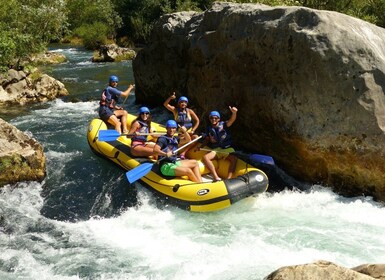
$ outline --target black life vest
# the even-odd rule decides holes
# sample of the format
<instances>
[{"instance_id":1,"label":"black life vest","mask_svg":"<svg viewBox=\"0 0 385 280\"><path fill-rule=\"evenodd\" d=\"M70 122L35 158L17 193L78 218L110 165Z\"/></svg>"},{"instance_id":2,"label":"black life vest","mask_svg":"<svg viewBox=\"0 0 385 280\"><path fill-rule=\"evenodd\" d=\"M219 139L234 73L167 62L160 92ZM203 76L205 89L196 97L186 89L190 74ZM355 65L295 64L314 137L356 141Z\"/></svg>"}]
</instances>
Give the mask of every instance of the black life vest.
<instances>
[{"instance_id":1,"label":"black life vest","mask_svg":"<svg viewBox=\"0 0 385 280\"><path fill-rule=\"evenodd\" d=\"M167 140L167 142L166 146L160 148L164 152L172 151L173 152L177 150L178 148L178 138L174 137L162 136L158 137ZM177 159L177 155L174 155L168 158L166 158L161 162L175 162ZM160 160L165 157L163 156L159 156L159 160Z\"/></svg>"},{"instance_id":2,"label":"black life vest","mask_svg":"<svg viewBox=\"0 0 385 280\"><path fill-rule=\"evenodd\" d=\"M112 109L114 109L116 104L118 100L118 98L115 94L114 96L110 93L109 88L108 86L106 89L104 89L102 93L100 103L99 101L100 106L106 106Z\"/></svg>"},{"instance_id":3,"label":"black life vest","mask_svg":"<svg viewBox=\"0 0 385 280\"><path fill-rule=\"evenodd\" d=\"M216 127L209 126L208 131L207 131L210 139L209 146L211 148L228 148L230 147L232 143L230 135L226 130L225 127L226 123L224 121L220 121Z\"/></svg>"},{"instance_id":4,"label":"black life vest","mask_svg":"<svg viewBox=\"0 0 385 280\"><path fill-rule=\"evenodd\" d=\"M192 121L190 113L188 112L188 108L187 108L184 110L177 108L176 107L177 113L175 113L174 118L178 125L183 126L184 126L188 129L192 127Z\"/></svg>"}]
</instances>

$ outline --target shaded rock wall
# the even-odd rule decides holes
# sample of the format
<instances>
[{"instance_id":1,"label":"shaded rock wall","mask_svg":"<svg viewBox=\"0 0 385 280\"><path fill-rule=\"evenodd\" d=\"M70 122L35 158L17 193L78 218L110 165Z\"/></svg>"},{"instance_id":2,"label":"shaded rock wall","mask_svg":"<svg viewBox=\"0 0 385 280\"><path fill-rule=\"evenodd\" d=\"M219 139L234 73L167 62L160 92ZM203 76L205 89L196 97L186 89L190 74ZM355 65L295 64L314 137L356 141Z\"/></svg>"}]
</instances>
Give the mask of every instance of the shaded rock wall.
<instances>
[{"instance_id":1,"label":"shaded rock wall","mask_svg":"<svg viewBox=\"0 0 385 280\"><path fill-rule=\"evenodd\" d=\"M236 143L249 150L268 154L274 157L279 166L293 176L311 182L331 185L341 193L349 195L368 194L385 201L385 96L385 30L358 19L334 12L316 10L300 7L273 7L251 4L215 3L213 7L203 13L177 13L164 16L156 26L151 44L138 53L133 65L136 84L137 102L158 105L174 90L189 97L201 118L206 120L208 112L215 109L220 111L225 119L229 116L228 105L238 106L238 118L231 130Z\"/></svg>"}]
</instances>

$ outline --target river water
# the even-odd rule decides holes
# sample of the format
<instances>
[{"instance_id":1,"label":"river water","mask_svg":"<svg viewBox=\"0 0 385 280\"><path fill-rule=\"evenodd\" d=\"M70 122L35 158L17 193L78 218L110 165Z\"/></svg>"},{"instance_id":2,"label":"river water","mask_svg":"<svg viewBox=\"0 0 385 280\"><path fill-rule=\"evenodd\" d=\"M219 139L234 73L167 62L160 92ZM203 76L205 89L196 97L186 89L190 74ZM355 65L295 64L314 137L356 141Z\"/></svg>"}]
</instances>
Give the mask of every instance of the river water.
<instances>
[{"instance_id":1,"label":"river water","mask_svg":"<svg viewBox=\"0 0 385 280\"><path fill-rule=\"evenodd\" d=\"M54 49L65 54L70 62L45 69L49 74L62 81L70 92L68 97L42 104L21 108L10 107L0 112L0 116L38 140L44 147L47 160L47 176L43 183L30 182L4 187L0 192L0 279L214 279L262 279L270 273L282 266L306 263L322 259L331 261L343 266L351 267L366 263L385 263L385 208L368 197L344 198L317 184L306 191L285 191L278 193L268 193L242 201L223 211L210 213L194 213L158 204L150 193L139 184L130 185L125 181L124 171L105 160L94 155L89 149L86 138L86 132L89 121L97 115L98 98L110 74L117 74L120 78L119 87L124 90L133 79L131 62L93 64L89 61L93 53L76 48ZM155 121L165 121L170 115L161 107L152 109ZM139 105L134 105L134 94L124 105L130 113L136 113Z\"/></svg>"}]
</instances>

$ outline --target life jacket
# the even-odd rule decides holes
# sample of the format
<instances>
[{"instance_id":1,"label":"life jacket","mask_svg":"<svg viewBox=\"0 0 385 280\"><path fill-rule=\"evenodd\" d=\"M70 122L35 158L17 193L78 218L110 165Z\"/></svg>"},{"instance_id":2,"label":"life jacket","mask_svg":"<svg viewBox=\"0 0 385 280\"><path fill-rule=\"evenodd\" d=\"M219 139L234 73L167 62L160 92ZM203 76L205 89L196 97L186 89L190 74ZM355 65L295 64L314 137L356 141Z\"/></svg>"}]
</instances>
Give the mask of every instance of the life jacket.
<instances>
[{"instance_id":1,"label":"life jacket","mask_svg":"<svg viewBox=\"0 0 385 280\"><path fill-rule=\"evenodd\" d=\"M191 116L189 112L189 109L187 108L184 110L179 109L181 108L176 108L177 111L178 112L174 114L174 118L178 125L183 126L184 126L188 129L192 127L192 121Z\"/></svg>"},{"instance_id":2,"label":"life jacket","mask_svg":"<svg viewBox=\"0 0 385 280\"><path fill-rule=\"evenodd\" d=\"M171 151L173 152L177 150L178 148L178 138L175 137L161 136L158 138L163 138L167 140L167 145L164 147L162 147L162 151L165 152ZM177 155L174 155L168 158L165 158L165 159L161 161L165 163L168 162L175 162L177 159ZM159 156L159 160L160 160L165 157L163 156Z\"/></svg>"},{"instance_id":3,"label":"life jacket","mask_svg":"<svg viewBox=\"0 0 385 280\"><path fill-rule=\"evenodd\" d=\"M118 97L115 95L114 97L109 91L109 87L105 88L102 93L100 103L99 101L100 106L106 106L112 109L114 109L117 102Z\"/></svg>"},{"instance_id":4,"label":"life jacket","mask_svg":"<svg viewBox=\"0 0 385 280\"><path fill-rule=\"evenodd\" d=\"M224 121L220 121L216 127L209 126L207 133L209 135L210 141L208 144L210 148L226 148L230 147L232 143L230 135L226 130L225 127L226 123Z\"/></svg>"},{"instance_id":5,"label":"life jacket","mask_svg":"<svg viewBox=\"0 0 385 280\"><path fill-rule=\"evenodd\" d=\"M149 133L149 128L146 122L144 122L140 120L136 120L140 125L140 126L136 131L136 132L141 133ZM145 142L147 141L147 136L145 135L139 135L132 137L132 142L136 141Z\"/></svg>"}]
</instances>

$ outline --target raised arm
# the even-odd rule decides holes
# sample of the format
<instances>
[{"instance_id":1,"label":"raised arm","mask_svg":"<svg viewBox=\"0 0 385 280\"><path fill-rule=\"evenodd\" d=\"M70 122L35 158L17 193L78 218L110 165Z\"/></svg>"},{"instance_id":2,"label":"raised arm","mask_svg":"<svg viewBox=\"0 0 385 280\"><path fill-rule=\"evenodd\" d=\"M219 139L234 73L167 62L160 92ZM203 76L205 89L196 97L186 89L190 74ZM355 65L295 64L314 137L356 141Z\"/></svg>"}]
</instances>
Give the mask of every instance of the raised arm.
<instances>
[{"instance_id":1,"label":"raised arm","mask_svg":"<svg viewBox=\"0 0 385 280\"><path fill-rule=\"evenodd\" d=\"M183 136L181 136L179 145L183 145L186 144L186 143L191 141L191 139L190 135L187 131L187 129L183 126L180 127L180 128L183 133Z\"/></svg>"},{"instance_id":2,"label":"raised arm","mask_svg":"<svg viewBox=\"0 0 385 280\"><path fill-rule=\"evenodd\" d=\"M172 112L174 112L175 108L175 107L169 104L170 101L175 99L176 97L175 92L173 92L173 94L167 98L163 104L165 108Z\"/></svg>"},{"instance_id":3,"label":"raised arm","mask_svg":"<svg viewBox=\"0 0 385 280\"><path fill-rule=\"evenodd\" d=\"M229 120L226 123L228 128L229 127L234 123L235 119L236 121L237 113L238 109L235 107L233 107L229 106L230 111L231 109L232 114Z\"/></svg>"},{"instance_id":4,"label":"raised arm","mask_svg":"<svg viewBox=\"0 0 385 280\"><path fill-rule=\"evenodd\" d=\"M121 92L121 96L123 97L127 97L131 91L133 88L134 90L134 85L132 84L130 84L128 88L124 91Z\"/></svg>"}]
</instances>

